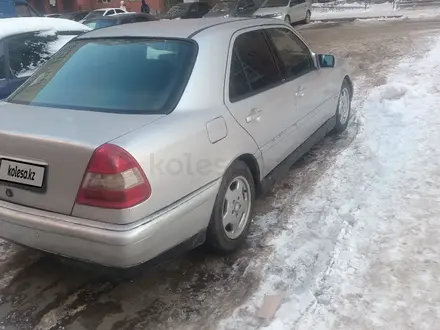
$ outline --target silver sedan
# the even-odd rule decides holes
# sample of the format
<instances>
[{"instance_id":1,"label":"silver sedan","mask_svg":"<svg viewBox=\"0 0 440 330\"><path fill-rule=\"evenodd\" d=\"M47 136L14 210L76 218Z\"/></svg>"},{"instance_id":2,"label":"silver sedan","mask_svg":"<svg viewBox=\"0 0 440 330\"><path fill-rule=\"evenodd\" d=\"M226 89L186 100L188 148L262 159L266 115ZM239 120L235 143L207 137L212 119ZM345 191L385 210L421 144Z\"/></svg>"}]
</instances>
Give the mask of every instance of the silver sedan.
<instances>
[{"instance_id":1,"label":"silver sedan","mask_svg":"<svg viewBox=\"0 0 440 330\"><path fill-rule=\"evenodd\" d=\"M0 106L0 236L8 240L56 254L113 267L131 267L173 250L191 247L204 243L218 253L235 251L244 241L251 222L256 195L327 133L344 131L349 121L353 87L346 64L330 55L314 54L302 39L290 26L279 20L263 19L221 19L175 20L123 25L89 32L69 42Z\"/></svg>"}]
</instances>

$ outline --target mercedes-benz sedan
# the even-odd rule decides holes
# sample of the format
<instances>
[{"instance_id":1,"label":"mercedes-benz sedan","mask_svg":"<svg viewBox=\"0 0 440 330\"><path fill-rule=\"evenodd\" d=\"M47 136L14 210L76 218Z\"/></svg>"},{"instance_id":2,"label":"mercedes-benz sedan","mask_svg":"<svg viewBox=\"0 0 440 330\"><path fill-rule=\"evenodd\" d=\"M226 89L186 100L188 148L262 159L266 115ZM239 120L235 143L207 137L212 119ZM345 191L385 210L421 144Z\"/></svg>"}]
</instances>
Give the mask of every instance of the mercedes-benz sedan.
<instances>
[{"instance_id":1,"label":"mercedes-benz sedan","mask_svg":"<svg viewBox=\"0 0 440 330\"><path fill-rule=\"evenodd\" d=\"M276 174L280 173L330 131L342 132L348 125L353 87L346 64L330 55L314 55L299 35L280 19L212 19L160 21L122 25L89 32L69 42L0 106L0 236L11 241L61 255L114 267L130 267L144 262L174 248L193 247L205 243L215 251L228 252L236 250L244 241L250 225L256 196Z\"/></svg>"}]
</instances>

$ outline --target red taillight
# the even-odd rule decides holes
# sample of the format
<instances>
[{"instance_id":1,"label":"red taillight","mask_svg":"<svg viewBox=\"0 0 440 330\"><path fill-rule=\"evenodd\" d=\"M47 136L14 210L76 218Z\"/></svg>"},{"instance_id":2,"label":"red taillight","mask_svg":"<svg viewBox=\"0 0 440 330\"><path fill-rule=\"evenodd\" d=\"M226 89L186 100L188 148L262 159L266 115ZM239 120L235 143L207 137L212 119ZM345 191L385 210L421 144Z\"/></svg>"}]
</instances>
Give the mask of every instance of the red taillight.
<instances>
[{"instance_id":1,"label":"red taillight","mask_svg":"<svg viewBox=\"0 0 440 330\"><path fill-rule=\"evenodd\" d=\"M135 159L125 150L113 144L104 144L95 150L90 160L76 198L76 203L86 205L106 208L121 209L132 207L148 199L151 194L151 187L142 169Z\"/></svg>"}]
</instances>

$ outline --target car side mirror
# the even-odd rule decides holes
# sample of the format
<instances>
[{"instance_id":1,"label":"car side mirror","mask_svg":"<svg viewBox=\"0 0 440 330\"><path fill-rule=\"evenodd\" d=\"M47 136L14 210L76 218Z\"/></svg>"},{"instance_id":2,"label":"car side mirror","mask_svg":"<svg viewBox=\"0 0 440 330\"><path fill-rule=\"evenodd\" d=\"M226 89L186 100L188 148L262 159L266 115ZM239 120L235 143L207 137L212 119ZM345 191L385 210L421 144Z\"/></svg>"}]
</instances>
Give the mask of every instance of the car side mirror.
<instances>
[{"instance_id":1,"label":"car side mirror","mask_svg":"<svg viewBox=\"0 0 440 330\"><path fill-rule=\"evenodd\" d=\"M327 54L318 54L317 56L319 67L324 68L333 68L335 65L335 58L333 55Z\"/></svg>"},{"instance_id":2,"label":"car side mirror","mask_svg":"<svg viewBox=\"0 0 440 330\"><path fill-rule=\"evenodd\" d=\"M289 4L290 7L292 7L296 5L297 4L293 1L290 1Z\"/></svg>"}]
</instances>

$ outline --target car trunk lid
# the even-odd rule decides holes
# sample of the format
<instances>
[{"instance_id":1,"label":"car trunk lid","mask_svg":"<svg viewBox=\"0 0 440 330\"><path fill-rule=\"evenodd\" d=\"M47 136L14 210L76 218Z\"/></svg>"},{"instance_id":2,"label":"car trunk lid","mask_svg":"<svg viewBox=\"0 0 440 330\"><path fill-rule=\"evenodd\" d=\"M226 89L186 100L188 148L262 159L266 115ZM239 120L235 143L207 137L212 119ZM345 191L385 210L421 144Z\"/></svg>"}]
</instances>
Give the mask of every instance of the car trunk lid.
<instances>
[{"instance_id":1,"label":"car trunk lid","mask_svg":"<svg viewBox=\"0 0 440 330\"><path fill-rule=\"evenodd\" d=\"M23 205L65 214L70 214L74 205L77 193L90 158L96 148L105 143L147 124L160 119L164 115L147 115L119 114L77 110L73 111L61 109L30 106L7 103L0 103L0 171L0 199Z\"/></svg>"}]
</instances>

